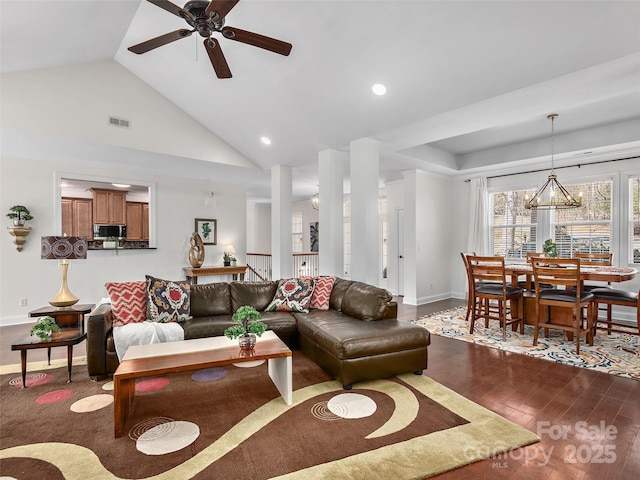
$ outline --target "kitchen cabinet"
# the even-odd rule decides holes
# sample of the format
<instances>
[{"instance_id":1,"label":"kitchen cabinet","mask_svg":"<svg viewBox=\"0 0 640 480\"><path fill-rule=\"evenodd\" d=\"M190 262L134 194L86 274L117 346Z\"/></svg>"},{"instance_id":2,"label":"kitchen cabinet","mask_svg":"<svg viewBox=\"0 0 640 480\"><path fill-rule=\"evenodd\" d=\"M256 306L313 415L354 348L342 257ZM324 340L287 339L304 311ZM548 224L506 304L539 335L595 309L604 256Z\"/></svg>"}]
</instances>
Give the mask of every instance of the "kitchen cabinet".
<instances>
[{"instance_id":1,"label":"kitchen cabinet","mask_svg":"<svg viewBox=\"0 0 640 480\"><path fill-rule=\"evenodd\" d=\"M149 228L148 203L138 202L127 202L126 206L127 224L127 240L149 240Z\"/></svg>"},{"instance_id":2,"label":"kitchen cabinet","mask_svg":"<svg viewBox=\"0 0 640 480\"><path fill-rule=\"evenodd\" d=\"M93 189L93 223L97 224L116 225L126 225L127 206L126 197L127 192L123 191L97 189Z\"/></svg>"},{"instance_id":3,"label":"kitchen cabinet","mask_svg":"<svg viewBox=\"0 0 640 480\"><path fill-rule=\"evenodd\" d=\"M62 231L63 235L72 236L85 236L89 240L93 238L93 200L84 198L62 198L61 202L62 224Z\"/></svg>"}]
</instances>

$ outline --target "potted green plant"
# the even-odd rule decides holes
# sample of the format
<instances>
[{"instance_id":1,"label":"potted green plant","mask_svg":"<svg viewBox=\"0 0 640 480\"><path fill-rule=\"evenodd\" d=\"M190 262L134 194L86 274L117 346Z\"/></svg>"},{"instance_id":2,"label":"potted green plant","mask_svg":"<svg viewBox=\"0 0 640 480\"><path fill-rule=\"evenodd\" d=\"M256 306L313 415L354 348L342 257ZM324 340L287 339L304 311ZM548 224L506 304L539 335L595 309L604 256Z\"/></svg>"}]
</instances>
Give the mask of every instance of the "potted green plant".
<instances>
[{"instance_id":1,"label":"potted green plant","mask_svg":"<svg viewBox=\"0 0 640 480\"><path fill-rule=\"evenodd\" d=\"M238 308L231 318L239 324L228 328L223 333L230 339L239 338L239 342L240 348L250 350L255 346L256 338L262 336L266 329L266 325L261 321L261 315L254 307L245 305Z\"/></svg>"},{"instance_id":2,"label":"potted green plant","mask_svg":"<svg viewBox=\"0 0 640 480\"><path fill-rule=\"evenodd\" d=\"M118 240L116 237L110 236L103 241L103 248L106 249L117 249L118 247Z\"/></svg>"},{"instance_id":3,"label":"potted green plant","mask_svg":"<svg viewBox=\"0 0 640 480\"><path fill-rule=\"evenodd\" d=\"M50 316L42 316L44 317L39 317L35 324L30 331L30 335L34 335L38 336L42 340L46 340L50 336L52 332L60 332L60 327L56 323L54 318Z\"/></svg>"},{"instance_id":4,"label":"potted green plant","mask_svg":"<svg viewBox=\"0 0 640 480\"><path fill-rule=\"evenodd\" d=\"M26 221L34 219L30 212L25 206L19 205L14 205L9 209L10 211L5 215L9 218L12 219L15 226L24 226Z\"/></svg>"},{"instance_id":5,"label":"potted green plant","mask_svg":"<svg viewBox=\"0 0 640 480\"><path fill-rule=\"evenodd\" d=\"M557 247L556 243L553 242L551 238L550 238L546 240L545 241L543 245L543 250L546 256L552 258L556 258L557 256Z\"/></svg>"},{"instance_id":6,"label":"potted green plant","mask_svg":"<svg viewBox=\"0 0 640 480\"><path fill-rule=\"evenodd\" d=\"M223 255L223 262L224 266L230 266L232 257L231 256L228 252L224 252Z\"/></svg>"}]
</instances>

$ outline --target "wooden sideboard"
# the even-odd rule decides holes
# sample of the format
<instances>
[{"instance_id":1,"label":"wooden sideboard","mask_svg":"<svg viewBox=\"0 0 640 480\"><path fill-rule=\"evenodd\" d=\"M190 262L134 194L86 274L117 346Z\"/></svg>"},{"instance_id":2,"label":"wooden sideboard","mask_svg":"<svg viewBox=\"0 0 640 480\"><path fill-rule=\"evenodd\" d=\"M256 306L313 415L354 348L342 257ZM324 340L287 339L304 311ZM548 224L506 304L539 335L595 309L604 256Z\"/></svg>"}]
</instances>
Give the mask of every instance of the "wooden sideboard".
<instances>
[{"instance_id":1,"label":"wooden sideboard","mask_svg":"<svg viewBox=\"0 0 640 480\"><path fill-rule=\"evenodd\" d=\"M205 266L198 268L188 267L184 267L183 270L187 280L192 284L197 284L198 277L207 276L232 275L232 280L244 280L244 278L247 267L246 265L237 265L235 266L213 266L209 267Z\"/></svg>"}]
</instances>

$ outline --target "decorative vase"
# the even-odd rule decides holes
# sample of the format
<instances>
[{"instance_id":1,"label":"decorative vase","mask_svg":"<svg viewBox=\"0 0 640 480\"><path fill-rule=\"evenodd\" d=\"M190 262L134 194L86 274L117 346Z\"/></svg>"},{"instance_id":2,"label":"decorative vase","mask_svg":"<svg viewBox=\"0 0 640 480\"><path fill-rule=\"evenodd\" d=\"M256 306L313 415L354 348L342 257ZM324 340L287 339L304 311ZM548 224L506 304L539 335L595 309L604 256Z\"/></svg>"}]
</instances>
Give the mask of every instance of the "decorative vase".
<instances>
[{"instance_id":1,"label":"decorative vase","mask_svg":"<svg viewBox=\"0 0 640 480\"><path fill-rule=\"evenodd\" d=\"M190 240L189 261L193 268L200 268L204 261L205 253L203 241L198 233L194 232L191 236Z\"/></svg>"},{"instance_id":2,"label":"decorative vase","mask_svg":"<svg viewBox=\"0 0 640 480\"><path fill-rule=\"evenodd\" d=\"M25 220L23 219L14 219L13 222L14 226L16 226L23 227L25 224Z\"/></svg>"},{"instance_id":3,"label":"decorative vase","mask_svg":"<svg viewBox=\"0 0 640 480\"><path fill-rule=\"evenodd\" d=\"M255 346L257 338L255 334L249 333L250 334L245 334L238 337L240 349L243 350L252 350Z\"/></svg>"}]
</instances>

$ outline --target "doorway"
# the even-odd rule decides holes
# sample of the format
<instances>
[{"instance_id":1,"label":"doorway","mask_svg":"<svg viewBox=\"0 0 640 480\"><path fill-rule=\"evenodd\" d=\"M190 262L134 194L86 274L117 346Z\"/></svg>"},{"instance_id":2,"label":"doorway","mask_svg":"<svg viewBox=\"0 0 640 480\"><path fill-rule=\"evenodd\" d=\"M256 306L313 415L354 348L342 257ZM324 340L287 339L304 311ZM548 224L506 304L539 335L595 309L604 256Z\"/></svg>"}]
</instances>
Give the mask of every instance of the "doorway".
<instances>
[{"instance_id":1,"label":"doorway","mask_svg":"<svg viewBox=\"0 0 640 480\"><path fill-rule=\"evenodd\" d=\"M404 230L405 209L397 209L397 292L400 297L404 295Z\"/></svg>"}]
</instances>

